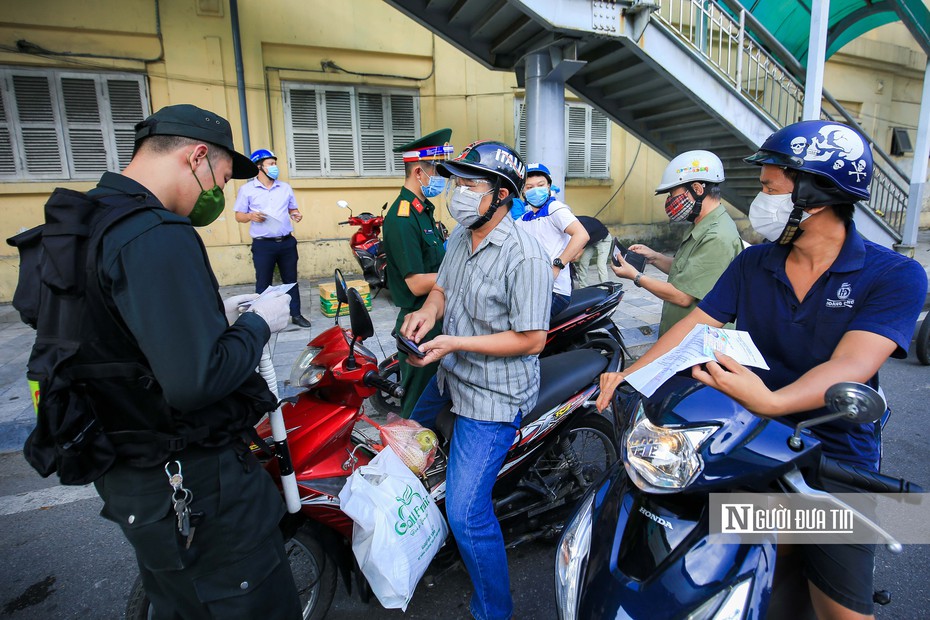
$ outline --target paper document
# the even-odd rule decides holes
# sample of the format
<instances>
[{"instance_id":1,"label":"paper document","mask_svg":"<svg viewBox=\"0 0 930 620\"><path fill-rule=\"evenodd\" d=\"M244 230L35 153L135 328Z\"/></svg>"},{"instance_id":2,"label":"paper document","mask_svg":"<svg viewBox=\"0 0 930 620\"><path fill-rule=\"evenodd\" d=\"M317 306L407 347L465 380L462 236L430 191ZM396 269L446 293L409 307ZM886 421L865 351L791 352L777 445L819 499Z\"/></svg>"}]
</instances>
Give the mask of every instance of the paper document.
<instances>
[{"instance_id":1,"label":"paper document","mask_svg":"<svg viewBox=\"0 0 930 620\"><path fill-rule=\"evenodd\" d=\"M262 223L265 223L271 225L275 225L281 229L286 229L288 225L278 219L273 217L267 213L256 209L253 209L254 212L262 214L265 218Z\"/></svg>"},{"instance_id":2,"label":"paper document","mask_svg":"<svg viewBox=\"0 0 930 620\"><path fill-rule=\"evenodd\" d=\"M240 312L245 312L254 303L260 299L271 296L279 292L282 293L286 293L297 283L287 283L266 288L259 296L252 300L243 302L237 306Z\"/></svg>"},{"instance_id":3,"label":"paper document","mask_svg":"<svg viewBox=\"0 0 930 620\"><path fill-rule=\"evenodd\" d=\"M717 361L713 352L718 351L733 358L742 365L770 369L747 332L743 331L717 328L701 324L694 327L676 348L671 350L644 367L626 376L626 382L646 396L650 396L668 379L676 373L692 366L710 361Z\"/></svg>"}]
</instances>

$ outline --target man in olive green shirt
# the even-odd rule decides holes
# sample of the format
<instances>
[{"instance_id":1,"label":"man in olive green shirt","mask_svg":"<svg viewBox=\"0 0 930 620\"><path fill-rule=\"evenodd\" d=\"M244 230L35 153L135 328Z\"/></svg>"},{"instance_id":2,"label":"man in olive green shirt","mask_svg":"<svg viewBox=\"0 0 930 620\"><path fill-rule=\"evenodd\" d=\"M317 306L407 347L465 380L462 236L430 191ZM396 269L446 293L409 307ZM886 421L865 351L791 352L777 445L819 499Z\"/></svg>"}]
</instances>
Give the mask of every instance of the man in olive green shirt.
<instances>
[{"instance_id":1,"label":"man in olive green shirt","mask_svg":"<svg viewBox=\"0 0 930 620\"><path fill-rule=\"evenodd\" d=\"M668 193L665 208L671 221L689 221L693 223L687 230L674 258L657 252L642 244L631 245L629 249L645 256L648 263L668 274L667 282L644 275L621 259L621 266L611 266L617 277L631 279L635 285L644 288L664 301L659 331L660 336L691 311L712 288L725 269L741 250L743 246L735 224L720 202L720 184L724 179L722 162L713 153L698 150L686 152L673 159L666 168L656 194Z\"/></svg>"},{"instance_id":2,"label":"man in olive green shirt","mask_svg":"<svg viewBox=\"0 0 930 620\"><path fill-rule=\"evenodd\" d=\"M436 172L436 165L452 156L453 148L449 143L452 129L442 129L402 146L395 148L395 152L402 152L405 165L405 181L399 195L386 214L383 227L383 243L387 257L386 278L393 302L400 309L394 331L399 332L407 314L420 309L436 281L436 276L444 254L444 238L436 222L434 206L429 199L439 195L445 189L445 179ZM419 368L409 365L405 353L399 352L401 383L405 390L400 416L408 418L425 386L436 373L438 362ZM430 340L441 332L441 323L422 339Z\"/></svg>"}]
</instances>

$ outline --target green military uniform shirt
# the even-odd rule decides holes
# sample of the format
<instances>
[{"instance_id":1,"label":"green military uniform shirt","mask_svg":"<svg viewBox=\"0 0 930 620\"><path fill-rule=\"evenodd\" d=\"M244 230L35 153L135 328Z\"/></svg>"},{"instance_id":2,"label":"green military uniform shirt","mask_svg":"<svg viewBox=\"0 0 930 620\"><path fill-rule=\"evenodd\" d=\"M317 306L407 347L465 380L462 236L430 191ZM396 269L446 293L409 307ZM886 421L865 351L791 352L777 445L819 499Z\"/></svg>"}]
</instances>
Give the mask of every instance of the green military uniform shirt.
<instances>
[{"instance_id":1,"label":"green military uniform shirt","mask_svg":"<svg viewBox=\"0 0 930 620\"><path fill-rule=\"evenodd\" d=\"M403 316L422 307L427 295L417 297L408 289L405 279L408 275L438 272L444 253L443 240L434 218L435 207L427 200L421 200L405 186L386 214L383 227L383 243L387 258L386 272L388 285L394 304L400 308Z\"/></svg>"},{"instance_id":2,"label":"green military uniform shirt","mask_svg":"<svg viewBox=\"0 0 930 620\"><path fill-rule=\"evenodd\" d=\"M694 301L687 308L668 302L663 304L659 333L661 335L695 308L698 302L706 296L730 263L742 249L742 242L735 224L722 204L688 229L677 251L668 276L668 282L681 291L693 297Z\"/></svg>"}]
</instances>

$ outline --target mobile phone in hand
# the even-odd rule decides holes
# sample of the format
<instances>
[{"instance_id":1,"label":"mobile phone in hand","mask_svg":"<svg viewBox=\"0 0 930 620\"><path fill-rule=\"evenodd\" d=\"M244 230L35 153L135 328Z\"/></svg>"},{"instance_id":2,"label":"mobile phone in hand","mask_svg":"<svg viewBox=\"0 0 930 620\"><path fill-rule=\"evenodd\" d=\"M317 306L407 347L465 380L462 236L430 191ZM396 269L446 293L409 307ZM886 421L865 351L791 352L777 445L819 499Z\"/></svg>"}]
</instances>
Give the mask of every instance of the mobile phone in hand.
<instances>
[{"instance_id":1,"label":"mobile phone in hand","mask_svg":"<svg viewBox=\"0 0 930 620\"><path fill-rule=\"evenodd\" d=\"M426 356L426 352L422 351L415 342L414 342L398 333L395 336L398 350L410 355L420 358L424 358Z\"/></svg>"}]
</instances>

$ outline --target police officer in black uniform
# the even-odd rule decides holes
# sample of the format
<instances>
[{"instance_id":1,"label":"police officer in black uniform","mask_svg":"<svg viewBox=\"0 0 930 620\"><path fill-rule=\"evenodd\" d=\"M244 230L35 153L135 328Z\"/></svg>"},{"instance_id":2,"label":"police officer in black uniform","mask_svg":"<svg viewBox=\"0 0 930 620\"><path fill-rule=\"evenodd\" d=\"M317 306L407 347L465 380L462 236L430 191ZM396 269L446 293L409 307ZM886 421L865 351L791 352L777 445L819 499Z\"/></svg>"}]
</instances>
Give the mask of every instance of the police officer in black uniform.
<instances>
[{"instance_id":1,"label":"police officer in black uniform","mask_svg":"<svg viewBox=\"0 0 930 620\"><path fill-rule=\"evenodd\" d=\"M394 304L400 308L394 330L399 333L406 316L421 307L436 281L436 276L444 254L444 238L436 221L434 205L429 200L444 191L446 179L436 172L437 164L451 157L454 148L450 145L451 129L446 128L431 133L405 145L395 148L394 152L402 152L405 165L405 181L399 195L386 214L383 227L383 242L387 259L386 271L388 286ZM405 389L400 416L408 418L425 386L436 373L438 362L421 368L408 365L406 353L398 352L400 361L401 383ZM441 324L424 336L423 341L431 339L441 332Z\"/></svg>"},{"instance_id":2,"label":"police officer in black uniform","mask_svg":"<svg viewBox=\"0 0 930 620\"><path fill-rule=\"evenodd\" d=\"M155 618L300 618L299 602L278 525L285 508L273 480L253 457L242 435L265 412L275 408L275 400L255 369L271 333L287 325L289 296L258 300L230 326L204 246L193 226L205 226L217 218L224 209L223 187L231 178L254 178L257 167L234 149L229 122L215 114L188 104L165 107L137 125L134 157L122 174L106 172L90 195L99 205L133 211L107 229L101 240L95 274L83 310L91 315L93 336L104 342L95 355L83 354L100 378L84 386L116 449L116 462L94 483L104 503L101 515L118 524L134 549Z\"/></svg>"}]
</instances>

